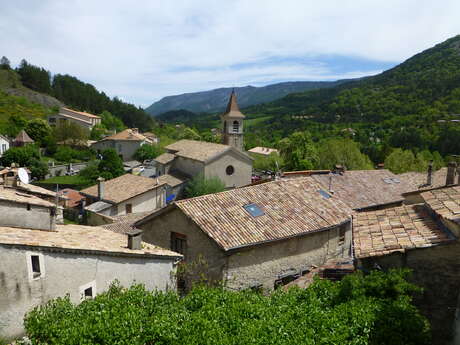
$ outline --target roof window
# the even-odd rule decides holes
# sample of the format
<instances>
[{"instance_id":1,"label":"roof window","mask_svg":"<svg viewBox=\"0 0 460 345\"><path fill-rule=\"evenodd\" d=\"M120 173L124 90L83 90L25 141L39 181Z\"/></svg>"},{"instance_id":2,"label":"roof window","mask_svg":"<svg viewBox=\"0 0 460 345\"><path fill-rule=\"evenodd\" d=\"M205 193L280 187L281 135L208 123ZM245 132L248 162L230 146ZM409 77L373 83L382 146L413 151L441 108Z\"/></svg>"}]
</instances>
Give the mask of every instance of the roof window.
<instances>
[{"instance_id":1,"label":"roof window","mask_svg":"<svg viewBox=\"0 0 460 345\"><path fill-rule=\"evenodd\" d=\"M331 195L324 190L322 189L318 190L318 191L321 195L323 198L327 199L331 198Z\"/></svg>"},{"instance_id":2,"label":"roof window","mask_svg":"<svg viewBox=\"0 0 460 345\"><path fill-rule=\"evenodd\" d=\"M400 183L400 180L396 178L392 178L388 177L387 178L383 178L383 181L388 184L396 184Z\"/></svg>"},{"instance_id":3,"label":"roof window","mask_svg":"<svg viewBox=\"0 0 460 345\"><path fill-rule=\"evenodd\" d=\"M264 213L261 209L257 204L252 203L250 204L244 205L243 207L251 216L256 217L264 215Z\"/></svg>"}]
</instances>

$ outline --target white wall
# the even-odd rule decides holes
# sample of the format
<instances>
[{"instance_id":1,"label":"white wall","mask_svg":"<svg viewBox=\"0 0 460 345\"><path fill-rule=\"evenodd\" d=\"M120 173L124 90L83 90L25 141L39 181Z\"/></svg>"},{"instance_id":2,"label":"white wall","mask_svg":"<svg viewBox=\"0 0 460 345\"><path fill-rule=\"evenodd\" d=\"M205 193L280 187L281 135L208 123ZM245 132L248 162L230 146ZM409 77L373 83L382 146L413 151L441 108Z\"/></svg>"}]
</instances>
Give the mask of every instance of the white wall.
<instances>
[{"instance_id":1,"label":"white wall","mask_svg":"<svg viewBox=\"0 0 460 345\"><path fill-rule=\"evenodd\" d=\"M22 336L23 330L22 321L25 314L35 306L42 304L51 299L69 294L72 302L76 303L80 301L80 288L86 284L95 283L97 294L105 291L113 280L118 279L123 286L128 287L134 283L143 283L149 291L155 289L164 290L172 287L171 273L174 268L173 258L158 259L142 257L94 255L95 254L60 253L24 249L0 244L0 334L5 338ZM45 275L33 281L29 273L30 261L30 254L40 255Z\"/></svg>"},{"instance_id":2,"label":"white wall","mask_svg":"<svg viewBox=\"0 0 460 345\"><path fill-rule=\"evenodd\" d=\"M55 224L55 217L51 215L51 211L50 207L34 205L30 205L30 210L27 209L27 204L18 203L2 200L0 203L0 226L16 227L33 229L48 230L54 230Z\"/></svg>"},{"instance_id":3,"label":"white wall","mask_svg":"<svg viewBox=\"0 0 460 345\"><path fill-rule=\"evenodd\" d=\"M9 149L10 145L9 141L5 140L4 138L0 137L0 157L2 156L4 152L5 152Z\"/></svg>"},{"instance_id":4,"label":"white wall","mask_svg":"<svg viewBox=\"0 0 460 345\"><path fill-rule=\"evenodd\" d=\"M132 204L132 213L135 213L151 211L161 208L165 206L166 198L166 187L162 186L132 198L120 203L116 206L118 210L117 215L126 215L126 204Z\"/></svg>"},{"instance_id":5,"label":"white wall","mask_svg":"<svg viewBox=\"0 0 460 345\"><path fill-rule=\"evenodd\" d=\"M219 177L225 184L227 188L235 187L239 187L247 185L251 183L252 167L252 162L245 160L238 155L234 152L229 152L208 164L205 168L205 177L208 178L215 176ZM227 175L226 169L229 165L233 166L235 172L231 175Z\"/></svg>"}]
</instances>

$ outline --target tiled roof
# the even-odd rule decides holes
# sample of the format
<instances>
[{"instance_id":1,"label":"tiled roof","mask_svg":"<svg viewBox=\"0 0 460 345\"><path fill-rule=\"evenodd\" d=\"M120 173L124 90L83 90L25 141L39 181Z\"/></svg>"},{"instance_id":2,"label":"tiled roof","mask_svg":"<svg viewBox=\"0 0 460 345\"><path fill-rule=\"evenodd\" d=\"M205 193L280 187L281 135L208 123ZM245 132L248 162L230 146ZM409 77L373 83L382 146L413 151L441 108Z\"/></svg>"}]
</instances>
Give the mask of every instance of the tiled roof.
<instances>
[{"instance_id":1,"label":"tiled roof","mask_svg":"<svg viewBox=\"0 0 460 345\"><path fill-rule=\"evenodd\" d=\"M424 190L446 186L447 169L448 168L444 167L432 173L432 185L427 185L427 172L409 172L397 175L398 178L406 183L411 187L411 191Z\"/></svg>"},{"instance_id":2,"label":"tiled roof","mask_svg":"<svg viewBox=\"0 0 460 345\"><path fill-rule=\"evenodd\" d=\"M135 229L134 224L135 223L140 220L152 213L150 211L148 212L133 213L129 214L120 216L110 217L113 219L113 223L102 225L102 227L109 230L117 233L121 233L125 234Z\"/></svg>"},{"instance_id":3,"label":"tiled roof","mask_svg":"<svg viewBox=\"0 0 460 345\"><path fill-rule=\"evenodd\" d=\"M421 193L421 195L425 201L428 206L436 213L442 217L449 220L456 222L460 224L460 186L453 186L440 189L428 191Z\"/></svg>"},{"instance_id":4,"label":"tiled roof","mask_svg":"<svg viewBox=\"0 0 460 345\"><path fill-rule=\"evenodd\" d=\"M96 227L76 225L57 225L56 231L47 231L4 227L0 227L0 244L15 245L37 246L51 249L65 249L69 250L98 252L99 254L110 255L164 256L169 257L180 257L180 254L149 244L142 242L142 250L132 250L127 248L127 236L122 234L117 234L101 227Z\"/></svg>"},{"instance_id":5,"label":"tiled roof","mask_svg":"<svg viewBox=\"0 0 460 345\"><path fill-rule=\"evenodd\" d=\"M67 108L63 107L62 109L67 111L79 114L87 117L94 118L101 118L101 117L96 115L85 112L77 111Z\"/></svg>"},{"instance_id":6,"label":"tiled roof","mask_svg":"<svg viewBox=\"0 0 460 345\"><path fill-rule=\"evenodd\" d=\"M43 195L41 196L52 197L56 197L56 192L54 192L44 188L30 184L21 184L16 187L16 188L20 190L23 190L29 193Z\"/></svg>"},{"instance_id":7,"label":"tiled roof","mask_svg":"<svg viewBox=\"0 0 460 345\"><path fill-rule=\"evenodd\" d=\"M430 216L428 211L423 204L414 204L374 211L359 212L354 215L353 226L353 238L355 254L357 258L361 258L385 255L395 252L403 252L409 249L428 247L451 241L450 234L439 227Z\"/></svg>"},{"instance_id":8,"label":"tiled roof","mask_svg":"<svg viewBox=\"0 0 460 345\"><path fill-rule=\"evenodd\" d=\"M163 183L157 183L156 179L149 178L130 174L126 174L104 182L104 191L103 200L117 204L125 200L129 199L153 189L160 187ZM97 184L81 191L81 193L97 198L98 196L98 186Z\"/></svg>"},{"instance_id":9,"label":"tiled roof","mask_svg":"<svg viewBox=\"0 0 460 345\"><path fill-rule=\"evenodd\" d=\"M109 140L120 140L127 141L125 140L132 141L142 141L146 140L146 137L135 130L131 129L126 129L122 131L113 135L103 138L102 141Z\"/></svg>"},{"instance_id":10,"label":"tiled roof","mask_svg":"<svg viewBox=\"0 0 460 345\"><path fill-rule=\"evenodd\" d=\"M405 182L399 180L397 176L385 169L379 170L354 170L346 171L343 175L337 174L314 174L310 177L322 185L324 189L329 190L329 184L335 195L354 209L362 209L386 204L400 202L405 198L401 195L411 189Z\"/></svg>"},{"instance_id":11,"label":"tiled roof","mask_svg":"<svg viewBox=\"0 0 460 345\"><path fill-rule=\"evenodd\" d=\"M298 179L275 181L263 184L236 189L224 192L197 197L176 202L177 207L190 218L221 247L225 250L283 239L325 229L347 221L352 210L335 197L325 198L319 191L321 187L307 178ZM263 213L263 215L253 217L244 207L250 204L256 204Z\"/></svg>"},{"instance_id":12,"label":"tiled roof","mask_svg":"<svg viewBox=\"0 0 460 345\"><path fill-rule=\"evenodd\" d=\"M240 118L245 118L245 116L240 112L239 107L237 103L236 94L233 90L230 96L225 113L224 112L223 117Z\"/></svg>"},{"instance_id":13,"label":"tiled roof","mask_svg":"<svg viewBox=\"0 0 460 345\"><path fill-rule=\"evenodd\" d=\"M184 183L188 180L188 178L182 174L175 172L171 172L173 173L163 175L158 177L158 179L160 183L164 183L172 187L175 187Z\"/></svg>"},{"instance_id":14,"label":"tiled roof","mask_svg":"<svg viewBox=\"0 0 460 345\"><path fill-rule=\"evenodd\" d=\"M166 164L174 160L177 157L173 154L169 153L164 153L153 159L157 162L161 164Z\"/></svg>"},{"instance_id":15,"label":"tiled roof","mask_svg":"<svg viewBox=\"0 0 460 345\"><path fill-rule=\"evenodd\" d=\"M8 201L13 202L41 206L50 208L56 205L52 203L45 200L18 190L14 188L9 188L0 186L0 200Z\"/></svg>"},{"instance_id":16,"label":"tiled roof","mask_svg":"<svg viewBox=\"0 0 460 345\"><path fill-rule=\"evenodd\" d=\"M100 200L90 204L90 205L85 207L85 210L97 213L105 210L114 205L111 204Z\"/></svg>"},{"instance_id":17,"label":"tiled roof","mask_svg":"<svg viewBox=\"0 0 460 345\"><path fill-rule=\"evenodd\" d=\"M71 208L75 207L79 205L81 200L85 198L84 196L80 194L77 190L67 188L59 191L59 195L65 197L69 200L66 205L70 208Z\"/></svg>"},{"instance_id":18,"label":"tiled roof","mask_svg":"<svg viewBox=\"0 0 460 345\"><path fill-rule=\"evenodd\" d=\"M33 143L34 141L34 140L30 138L30 136L24 131L26 130L21 130L17 136L16 137L14 141L16 142L25 143Z\"/></svg>"},{"instance_id":19,"label":"tiled roof","mask_svg":"<svg viewBox=\"0 0 460 345\"><path fill-rule=\"evenodd\" d=\"M184 139L176 142L165 147L168 151L172 151L174 155L192 159L204 162L210 159L231 149L231 147L227 145L213 143L201 141L189 140Z\"/></svg>"},{"instance_id":20,"label":"tiled roof","mask_svg":"<svg viewBox=\"0 0 460 345\"><path fill-rule=\"evenodd\" d=\"M248 151L248 152L265 155L269 155L274 152L277 153L278 153L278 150L273 148L261 147L255 147L249 150Z\"/></svg>"}]
</instances>

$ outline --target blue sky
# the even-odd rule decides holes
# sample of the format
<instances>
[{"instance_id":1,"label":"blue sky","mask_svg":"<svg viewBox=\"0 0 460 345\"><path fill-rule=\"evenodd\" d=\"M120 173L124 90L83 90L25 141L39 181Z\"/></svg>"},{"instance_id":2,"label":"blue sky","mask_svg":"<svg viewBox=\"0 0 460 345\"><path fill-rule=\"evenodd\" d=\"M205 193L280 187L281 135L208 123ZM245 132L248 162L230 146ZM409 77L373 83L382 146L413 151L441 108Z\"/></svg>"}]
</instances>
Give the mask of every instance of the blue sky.
<instances>
[{"instance_id":1,"label":"blue sky","mask_svg":"<svg viewBox=\"0 0 460 345\"><path fill-rule=\"evenodd\" d=\"M223 87L253 85L258 86L283 81L308 80L332 80L373 75L392 67L419 52L460 33L460 0L445 0L441 4L431 0L325 0L321 1L311 0L176 0L172 1L142 0L131 2L124 0L75 0L71 2L54 0L16 0L3 2L0 14L0 54L8 57L15 66L23 58L32 63L44 67L54 73L67 73L92 84L109 95L119 97L136 105L147 106L165 96Z\"/></svg>"}]
</instances>

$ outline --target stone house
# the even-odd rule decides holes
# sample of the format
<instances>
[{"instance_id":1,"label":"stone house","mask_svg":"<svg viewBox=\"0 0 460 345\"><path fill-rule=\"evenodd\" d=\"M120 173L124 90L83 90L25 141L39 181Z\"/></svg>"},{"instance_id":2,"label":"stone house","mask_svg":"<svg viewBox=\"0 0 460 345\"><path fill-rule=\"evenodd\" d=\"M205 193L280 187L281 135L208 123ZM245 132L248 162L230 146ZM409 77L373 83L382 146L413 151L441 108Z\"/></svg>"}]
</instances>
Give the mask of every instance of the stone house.
<instances>
[{"instance_id":1,"label":"stone house","mask_svg":"<svg viewBox=\"0 0 460 345\"><path fill-rule=\"evenodd\" d=\"M70 122L74 123L90 131L95 125L101 124L101 117L96 115L85 112L76 111L68 108L63 107L59 109L59 113L48 116L48 122L51 126L55 126L63 123Z\"/></svg>"},{"instance_id":2,"label":"stone house","mask_svg":"<svg viewBox=\"0 0 460 345\"><path fill-rule=\"evenodd\" d=\"M122 286L128 287L135 283L141 283L151 290L175 289L175 283L172 279L176 264L181 258L180 254L141 242L139 235L132 234L128 235L118 234L100 227L94 227L75 225L59 225L52 231L37 230L31 226L26 228L0 226L0 319L2 337L9 339L22 336L24 332L23 325L23 316L33 308L55 298L69 295L72 302L76 303L106 291L114 280L118 280Z\"/></svg>"},{"instance_id":3,"label":"stone house","mask_svg":"<svg viewBox=\"0 0 460 345\"><path fill-rule=\"evenodd\" d=\"M166 184L155 179L148 178L130 174L126 174L105 182L101 177L97 184L79 192L86 197L86 204L88 205L85 209L87 213L87 220L89 225L99 225L107 223L104 218L109 215L109 217L141 212L152 211L164 207L166 203Z\"/></svg>"},{"instance_id":4,"label":"stone house","mask_svg":"<svg viewBox=\"0 0 460 345\"><path fill-rule=\"evenodd\" d=\"M192 177L201 174L207 178L214 177L220 178L224 183L227 188L232 188L244 186L251 183L252 169L252 165L253 159L246 154L232 146L206 142L190 140L181 140L165 147L167 152L161 155L156 158L158 176L177 173Z\"/></svg>"},{"instance_id":5,"label":"stone house","mask_svg":"<svg viewBox=\"0 0 460 345\"><path fill-rule=\"evenodd\" d=\"M429 319L432 330L432 343L436 345L457 344L460 339L460 324L458 317L460 310L460 245L458 241L460 234L460 186L451 186L424 191L419 195L424 199L422 203L389 208L382 210L366 211L355 214L353 224L353 231L354 253L358 267L368 270L375 268L386 270L392 268L410 268L413 272L411 280L417 285L423 288L423 294L415 300L422 313Z\"/></svg>"},{"instance_id":6,"label":"stone house","mask_svg":"<svg viewBox=\"0 0 460 345\"><path fill-rule=\"evenodd\" d=\"M34 142L34 140L30 138L30 137L25 130L21 130L16 137L13 142L13 146L20 147L20 146L24 146L28 144L33 144Z\"/></svg>"},{"instance_id":7,"label":"stone house","mask_svg":"<svg viewBox=\"0 0 460 345\"><path fill-rule=\"evenodd\" d=\"M178 201L154 213L135 223L136 227L143 229L143 238L150 243L167 247L183 254L187 263L196 262L202 259L207 263L206 275L210 280L225 281L229 288L238 289L261 287L268 289L287 283L310 269L312 265L320 265L331 259L351 259L351 209L342 202L305 178L290 180L276 181Z\"/></svg>"},{"instance_id":8,"label":"stone house","mask_svg":"<svg viewBox=\"0 0 460 345\"><path fill-rule=\"evenodd\" d=\"M121 158L125 161L130 161L134 160L134 155L137 150L143 145L152 143L148 138L143 135L139 133L137 128L130 129L126 129L120 132L104 138L103 139L92 144L91 147L99 152L110 148L114 149Z\"/></svg>"},{"instance_id":9,"label":"stone house","mask_svg":"<svg viewBox=\"0 0 460 345\"><path fill-rule=\"evenodd\" d=\"M10 147L10 142L8 138L0 134L0 158Z\"/></svg>"}]
</instances>

